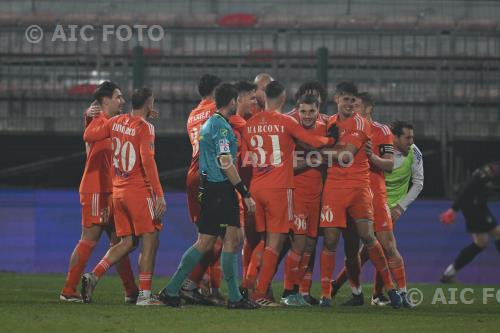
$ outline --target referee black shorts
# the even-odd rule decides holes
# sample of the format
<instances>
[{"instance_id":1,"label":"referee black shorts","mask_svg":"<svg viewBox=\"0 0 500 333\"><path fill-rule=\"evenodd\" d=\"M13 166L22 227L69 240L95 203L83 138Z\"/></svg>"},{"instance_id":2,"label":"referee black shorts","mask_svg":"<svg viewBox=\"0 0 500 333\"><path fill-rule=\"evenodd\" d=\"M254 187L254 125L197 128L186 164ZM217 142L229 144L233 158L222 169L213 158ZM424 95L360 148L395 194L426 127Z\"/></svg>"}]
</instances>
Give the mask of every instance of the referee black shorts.
<instances>
[{"instance_id":1,"label":"referee black shorts","mask_svg":"<svg viewBox=\"0 0 500 333\"><path fill-rule=\"evenodd\" d=\"M225 236L226 227L230 226L235 227L240 227L240 215L238 198L233 185L229 181L219 182L209 182L207 181L201 203L201 211L199 220L197 224L199 233L216 236Z\"/></svg>"},{"instance_id":2,"label":"referee black shorts","mask_svg":"<svg viewBox=\"0 0 500 333\"><path fill-rule=\"evenodd\" d=\"M466 225L466 229L468 233L487 233L494 229L498 225L494 217L491 213L486 203L476 205L470 205L463 208L462 212L465 218Z\"/></svg>"}]
</instances>

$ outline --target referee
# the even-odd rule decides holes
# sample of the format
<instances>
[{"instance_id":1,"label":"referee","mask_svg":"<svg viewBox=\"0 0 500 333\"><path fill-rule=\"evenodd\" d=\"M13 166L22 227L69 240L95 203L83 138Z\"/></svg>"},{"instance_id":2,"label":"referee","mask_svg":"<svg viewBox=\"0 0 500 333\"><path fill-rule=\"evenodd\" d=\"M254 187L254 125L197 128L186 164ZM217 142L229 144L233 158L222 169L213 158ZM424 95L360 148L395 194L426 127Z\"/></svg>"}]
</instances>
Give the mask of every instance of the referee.
<instances>
[{"instance_id":1,"label":"referee","mask_svg":"<svg viewBox=\"0 0 500 333\"><path fill-rule=\"evenodd\" d=\"M237 277L238 273L237 260L237 251L239 247L239 228L240 224L238 200L235 189L240 193L250 214L255 211L255 203L247 189L243 184L233 162L236 158L237 148L236 138L228 121L229 117L235 113L238 92L232 84L221 84L215 91L215 99L217 112L207 120L200 130L200 189L199 198L201 202L201 211L198 223L198 241L183 254L177 270L169 282L159 295L160 299L167 305L175 307L180 306L179 292L182 284L187 276L193 269L207 251L211 251L218 236L224 237L223 250L221 258L224 278L228 286L229 294L228 309L255 309L261 307L244 297L239 293Z\"/></svg>"},{"instance_id":2,"label":"referee","mask_svg":"<svg viewBox=\"0 0 500 333\"><path fill-rule=\"evenodd\" d=\"M465 218L466 228L467 232L471 234L473 242L469 245L462 249L452 264L449 265L441 278L441 283L452 283L458 271L468 264L480 253L487 247L490 234L495 240L496 249L500 252L500 227L491 213L487 205L489 192L492 190L498 190L498 186L500 182L500 161L496 161L483 166L474 171L471 179L463 184L454 202L452 207L440 215L441 222L445 224L450 224L454 222L456 217L457 212L461 210Z\"/></svg>"}]
</instances>

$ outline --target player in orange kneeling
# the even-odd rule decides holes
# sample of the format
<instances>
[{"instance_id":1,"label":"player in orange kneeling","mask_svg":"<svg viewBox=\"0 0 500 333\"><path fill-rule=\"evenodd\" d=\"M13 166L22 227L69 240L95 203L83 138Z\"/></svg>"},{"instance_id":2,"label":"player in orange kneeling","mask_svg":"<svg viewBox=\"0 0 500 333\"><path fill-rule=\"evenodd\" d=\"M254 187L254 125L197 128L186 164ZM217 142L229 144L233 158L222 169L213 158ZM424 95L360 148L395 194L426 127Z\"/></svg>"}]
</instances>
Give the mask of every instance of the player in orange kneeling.
<instances>
[{"instance_id":1,"label":"player in orange kneeling","mask_svg":"<svg viewBox=\"0 0 500 333\"><path fill-rule=\"evenodd\" d=\"M243 133L242 157L243 165L252 165L253 170L250 188L253 197L256 203L256 211L255 215L257 232L266 233L266 245L263 255L257 286L254 292L250 296L257 303L264 306L277 306L275 303L266 298L266 294L275 273L279 253L292 226L293 212L292 204L293 178L293 154L295 146L294 138L317 148L332 144L336 141L331 138L315 136L309 133L299 125L297 121L289 116L280 114L286 99L285 88L278 81L273 81L266 86L266 110L253 116L248 121Z\"/></svg>"},{"instance_id":2,"label":"player in orange kneeling","mask_svg":"<svg viewBox=\"0 0 500 333\"><path fill-rule=\"evenodd\" d=\"M219 77L205 73L200 79L198 83L198 92L202 99L196 108L192 110L188 117L187 124L187 130L192 148L192 159L187 174L186 183L189 214L192 222L196 224L199 219L201 208L198 198L200 180L199 169L199 135L201 127L216 111L214 96L215 89L222 81ZM188 303L207 305L220 305L225 301L219 291L221 280L221 271L219 258L222 250L222 242L219 238L214 246L213 250L204 255L204 257L196 266L183 283L180 293L181 297ZM208 296L200 291L199 287L205 274L209 274L209 282L210 288Z\"/></svg>"},{"instance_id":3,"label":"player in orange kneeling","mask_svg":"<svg viewBox=\"0 0 500 333\"><path fill-rule=\"evenodd\" d=\"M82 302L80 295L75 291L90 256L103 231L108 235L111 244L117 244L119 240L114 229L113 215L104 212L112 212L112 179L113 171L111 163L112 151L110 138L90 143L86 142L87 158L79 190L82 209L82 235L71 256L69 268L64 286L60 295L60 300L68 302ZM123 98L118 86L112 82L106 81L95 90L94 101L91 106L85 113L85 123L87 128L94 128L106 123L109 119L120 112L124 104ZM124 256L121 261L117 263L117 269L125 289L125 303L135 303L138 292L128 256Z\"/></svg>"},{"instance_id":4,"label":"player in orange kneeling","mask_svg":"<svg viewBox=\"0 0 500 333\"><path fill-rule=\"evenodd\" d=\"M372 137L371 127L367 120L363 118L353 110L353 105L356 99L357 89L355 85L349 82L343 82L337 85L335 99L339 112L330 118L328 125L331 132L337 129L340 133L339 143L332 149L325 151L328 162L328 173L323 192L321 219L320 225L324 233L324 245L321 255L321 276L322 296L319 304L330 308L332 291L331 282L332 276L335 265L335 253L341 231L347 227L347 220L348 216L354 221L357 233L366 247L371 261L381 273L393 307L397 308L401 307L401 297L394 288L383 249L375 237L373 229L373 211L372 200L373 196L370 189L369 163L364 149L367 143ZM362 293L357 287L356 294Z\"/></svg>"},{"instance_id":5,"label":"player in orange kneeling","mask_svg":"<svg viewBox=\"0 0 500 333\"><path fill-rule=\"evenodd\" d=\"M110 248L103 259L96 266L91 273L86 273L82 278L82 296L85 303L90 302L95 288L100 277L113 265L135 248L138 238L142 238L142 246L139 258L139 294L136 304L143 306L163 304L152 296L151 287L158 242L158 234L162 227L161 219L166 209L165 201L154 158L155 148L155 135L153 125L146 120L153 111L154 98L150 89L144 88L133 91L132 104L133 109L131 113L117 116L111 119L106 123L94 128L87 128L84 134L84 140L88 142L94 142L110 137L113 143L113 164L114 168L113 185L113 202L117 235L122 238L119 243Z\"/></svg>"}]
</instances>

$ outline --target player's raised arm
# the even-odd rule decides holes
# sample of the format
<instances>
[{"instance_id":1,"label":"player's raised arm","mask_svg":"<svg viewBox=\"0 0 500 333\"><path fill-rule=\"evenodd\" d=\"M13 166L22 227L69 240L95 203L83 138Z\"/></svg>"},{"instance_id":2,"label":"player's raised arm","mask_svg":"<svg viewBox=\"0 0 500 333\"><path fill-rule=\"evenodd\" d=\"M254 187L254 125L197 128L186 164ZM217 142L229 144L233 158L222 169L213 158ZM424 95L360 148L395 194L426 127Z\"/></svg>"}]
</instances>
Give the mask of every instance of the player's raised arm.
<instances>
[{"instance_id":1,"label":"player's raised arm","mask_svg":"<svg viewBox=\"0 0 500 333\"><path fill-rule=\"evenodd\" d=\"M102 140L110 137L112 123L109 121L104 121L99 123L95 122L91 122L87 128L85 130L83 137L84 141L90 143Z\"/></svg>"},{"instance_id":2,"label":"player's raised arm","mask_svg":"<svg viewBox=\"0 0 500 333\"><path fill-rule=\"evenodd\" d=\"M294 138L311 146L315 148L320 148L325 146L329 146L335 144L338 138L339 137L335 138L331 136L329 137L317 136L309 133L293 119L291 117L287 117L286 126L287 129ZM332 134L329 133L329 135L334 135Z\"/></svg>"},{"instance_id":3,"label":"player's raised arm","mask_svg":"<svg viewBox=\"0 0 500 333\"><path fill-rule=\"evenodd\" d=\"M347 134L342 137L342 145L336 145L333 147L322 148L322 153L327 156L328 160L334 162L342 160L345 165L349 165L353 156L355 156L363 146L363 145L369 141L369 137L370 133L366 133L362 131L356 131L351 133ZM330 135L335 135L331 133L338 133L338 129L336 123L332 123L328 130Z\"/></svg>"}]
</instances>

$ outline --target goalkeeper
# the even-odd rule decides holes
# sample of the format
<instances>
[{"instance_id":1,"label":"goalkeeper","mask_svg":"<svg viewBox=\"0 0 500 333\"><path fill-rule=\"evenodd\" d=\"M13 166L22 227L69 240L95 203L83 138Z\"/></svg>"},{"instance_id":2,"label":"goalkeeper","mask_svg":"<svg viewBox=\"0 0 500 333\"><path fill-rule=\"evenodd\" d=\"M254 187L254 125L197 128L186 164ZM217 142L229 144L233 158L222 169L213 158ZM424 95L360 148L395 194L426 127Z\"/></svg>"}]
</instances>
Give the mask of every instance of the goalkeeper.
<instances>
[{"instance_id":1,"label":"goalkeeper","mask_svg":"<svg viewBox=\"0 0 500 333\"><path fill-rule=\"evenodd\" d=\"M498 252L500 252L500 227L491 213L487 205L488 197L493 191L498 192L500 183L500 161L496 161L481 167L474 171L471 179L463 184L452 207L440 215L441 222L445 224L450 224L454 222L456 217L457 212L461 210L465 218L467 232L471 234L473 242L469 245L462 249L452 264L447 267L441 279L441 283L452 283L458 271L468 264L480 253L486 248L490 234L495 240L495 244Z\"/></svg>"}]
</instances>

